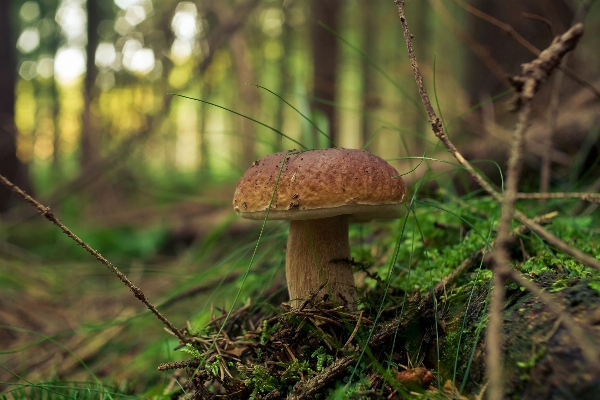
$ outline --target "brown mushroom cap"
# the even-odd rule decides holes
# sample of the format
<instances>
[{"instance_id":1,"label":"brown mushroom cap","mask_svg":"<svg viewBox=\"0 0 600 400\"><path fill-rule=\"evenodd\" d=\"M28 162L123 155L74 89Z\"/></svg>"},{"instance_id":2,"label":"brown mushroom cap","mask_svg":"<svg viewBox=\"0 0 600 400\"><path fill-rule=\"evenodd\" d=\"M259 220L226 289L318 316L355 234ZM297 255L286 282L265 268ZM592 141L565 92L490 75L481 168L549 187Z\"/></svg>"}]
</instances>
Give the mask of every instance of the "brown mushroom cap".
<instances>
[{"instance_id":1,"label":"brown mushroom cap","mask_svg":"<svg viewBox=\"0 0 600 400\"><path fill-rule=\"evenodd\" d=\"M314 150L293 154L282 152L268 155L255 162L239 181L234 196L233 203L234 209L241 217L251 219L265 219L272 196L273 202L268 216L269 220L292 220L315 219L350 214L353 221L366 221L374 219L389 219L398 218L401 214L401 203L406 192L406 186L396 170L383 159L363 150L332 148L333 149ZM273 198L273 192L279 175L279 180L276 193ZM281 163L285 157L285 163L280 176Z\"/></svg>"}]
</instances>

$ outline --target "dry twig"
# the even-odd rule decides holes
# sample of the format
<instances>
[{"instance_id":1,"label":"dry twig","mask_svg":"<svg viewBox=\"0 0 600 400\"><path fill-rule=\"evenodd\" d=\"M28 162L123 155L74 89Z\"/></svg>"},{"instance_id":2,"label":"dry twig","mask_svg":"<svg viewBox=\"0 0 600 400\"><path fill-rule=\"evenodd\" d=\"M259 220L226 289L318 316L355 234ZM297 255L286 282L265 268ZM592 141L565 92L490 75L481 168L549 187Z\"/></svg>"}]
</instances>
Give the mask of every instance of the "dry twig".
<instances>
[{"instance_id":1,"label":"dry twig","mask_svg":"<svg viewBox=\"0 0 600 400\"><path fill-rule=\"evenodd\" d=\"M416 83L431 124L433 132L449 151L478 184L498 202L502 202L504 197L487 181L478 173L474 169L470 163L465 159L445 133L441 121L437 116L432 106L423 84L423 79L418 67L412 45L412 40L403 12L403 3L397 0L396 4L398 8L402 5L401 21L405 30L405 39L409 54L409 58L412 65ZM570 246L560 239L546 230L538 224L533 221L520 211L516 210L515 217L522 223L526 225L549 243L565 253L570 255L586 265L593 268L600 270L600 261L599 261L583 252Z\"/></svg>"},{"instance_id":2,"label":"dry twig","mask_svg":"<svg viewBox=\"0 0 600 400\"><path fill-rule=\"evenodd\" d=\"M450 273L440 280L434 287L433 294L437 296L441 295L446 287L450 285L454 282L466 271L482 259L488 246L486 246L472 254ZM541 224L547 224L559 214L555 212L552 212L533 219L534 222ZM521 225L512 231L511 238L513 240L519 236L527 233L530 229L525 225ZM490 246L492 249L496 247L496 241L493 241ZM431 298L432 294L430 291L424 296Z\"/></svg>"},{"instance_id":3,"label":"dry twig","mask_svg":"<svg viewBox=\"0 0 600 400\"><path fill-rule=\"evenodd\" d=\"M573 193L561 192L559 193L517 193L517 198L520 199L581 199L579 200L595 203L600 203L600 193Z\"/></svg>"},{"instance_id":4,"label":"dry twig","mask_svg":"<svg viewBox=\"0 0 600 400\"><path fill-rule=\"evenodd\" d=\"M550 47L540 54L538 58L532 62L524 65L522 75L513 79L518 93L517 104L521 111L518 124L514 135L513 147L509 164L509 172L505 197L501 195L473 169L469 162L461 155L445 133L443 127L432 106L423 84L423 79L420 73L412 45L412 37L407 24L404 9L404 1L396 0L405 40L419 93L428 115L435 135L481 186L497 200L503 203L501 226L504 226L498 236L498 243L500 248L495 257L497 268L494 275L494 285L488 330L488 341L494 344L488 350L487 356L490 379L490 398L495 400L502 397L502 381L500 332L502 304L504 297L504 280L510 273L508 256L504 249L509 239L509 224L514 216L527 226L545 238L549 238L554 245L561 245L571 255L584 255L579 260L600 270L600 263L592 257L576 249L572 248L545 230L541 226L514 209L523 142L523 134L527 126L531 112L531 101L539 86L558 65L566 53L572 50L583 33L582 24L577 24L566 33L554 41ZM543 302L551 300L539 297Z\"/></svg>"},{"instance_id":5,"label":"dry twig","mask_svg":"<svg viewBox=\"0 0 600 400\"><path fill-rule=\"evenodd\" d=\"M489 392L489 400L499 400L503 398L502 359L502 313L504 298L504 286L505 280L511 273L509 252L510 236L510 225L515 213L514 205L516 200L518 182L521 172L525 132L528 126L533 107L533 98L541 83L545 82L567 53L574 49L579 39L583 34L583 28L582 24L576 24L564 34L556 38L548 48L541 52L537 59L523 65L521 76L511 78L518 92L515 101L516 107L520 109L517 126L513 135L513 142L508 163L505 191L502 203L502 214L498 229L498 247L493 256L494 264L494 284L490 304L490 317L486 333L486 367L490 381ZM575 337L579 335L572 333Z\"/></svg>"},{"instance_id":6,"label":"dry twig","mask_svg":"<svg viewBox=\"0 0 600 400\"><path fill-rule=\"evenodd\" d=\"M137 287L116 267L109 261L77 236L56 217L49 207L46 207L30 196L3 176L0 174L0 182L8 188L20 196L36 209L47 219L57 226L70 238L83 248L95 258L103 264L114 274L131 290L135 297L143 303L152 313L156 315L158 319L184 343L188 343L190 341L158 311L148 300L142 290Z\"/></svg>"},{"instance_id":7,"label":"dry twig","mask_svg":"<svg viewBox=\"0 0 600 400\"><path fill-rule=\"evenodd\" d=\"M511 26L491 16L460 0L451 0L457 5L473 15L486 21L496 26L509 35L524 47L538 57L540 54L540 50L538 49L523 37ZM600 98L600 91L596 87L569 68L565 66L559 66L558 68L580 85L587 88ZM586 12L589 7L589 1L586 1L579 10L578 15ZM577 21L580 17L576 17Z\"/></svg>"}]
</instances>

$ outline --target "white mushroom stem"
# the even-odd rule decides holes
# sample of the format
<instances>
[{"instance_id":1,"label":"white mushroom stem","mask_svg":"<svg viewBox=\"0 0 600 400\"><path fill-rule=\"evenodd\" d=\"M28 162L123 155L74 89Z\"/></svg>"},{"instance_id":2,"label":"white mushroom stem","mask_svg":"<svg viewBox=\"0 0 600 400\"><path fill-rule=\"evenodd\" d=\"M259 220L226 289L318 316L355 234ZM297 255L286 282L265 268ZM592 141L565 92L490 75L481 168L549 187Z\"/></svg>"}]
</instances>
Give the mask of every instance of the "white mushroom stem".
<instances>
[{"instance_id":1,"label":"white mushroom stem","mask_svg":"<svg viewBox=\"0 0 600 400\"><path fill-rule=\"evenodd\" d=\"M356 292L350 261L350 249L348 237L349 215L307 220L295 220L290 222L290 229L287 243L286 266L286 275L292 308L297 308L306 300L316 293L315 299L322 299L324 295L328 294L331 300L339 304L347 305L351 310L355 310Z\"/></svg>"}]
</instances>

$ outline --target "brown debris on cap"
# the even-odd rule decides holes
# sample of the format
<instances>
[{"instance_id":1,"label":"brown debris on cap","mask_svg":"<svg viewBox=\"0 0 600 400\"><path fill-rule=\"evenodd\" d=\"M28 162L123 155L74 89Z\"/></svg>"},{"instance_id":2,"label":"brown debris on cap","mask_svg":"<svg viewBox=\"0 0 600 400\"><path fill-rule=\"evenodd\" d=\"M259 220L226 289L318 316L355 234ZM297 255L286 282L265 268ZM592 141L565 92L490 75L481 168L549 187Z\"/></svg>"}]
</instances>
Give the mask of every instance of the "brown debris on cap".
<instances>
[{"instance_id":1,"label":"brown debris on cap","mask_svg":"<svg viewBox=\"0 0 600 400\"><path fill-rule=\"evenodd\" d=\"M322 218L350 214L353 221L366 221L374 219L389 219L398 218L401 214L401 203L406 192L406 186L396 170L383 159L363 150L332 148L333 149L314 150L298 153L280 152L266 156L254 163L239 181L234 196L233 205L235 210L241 217L251 219L265 219L272 198L274 198L268 216L269 220L297 220ZM274 197L273 194L284 157L285 161Z\"/></svg>"}]
</instances>

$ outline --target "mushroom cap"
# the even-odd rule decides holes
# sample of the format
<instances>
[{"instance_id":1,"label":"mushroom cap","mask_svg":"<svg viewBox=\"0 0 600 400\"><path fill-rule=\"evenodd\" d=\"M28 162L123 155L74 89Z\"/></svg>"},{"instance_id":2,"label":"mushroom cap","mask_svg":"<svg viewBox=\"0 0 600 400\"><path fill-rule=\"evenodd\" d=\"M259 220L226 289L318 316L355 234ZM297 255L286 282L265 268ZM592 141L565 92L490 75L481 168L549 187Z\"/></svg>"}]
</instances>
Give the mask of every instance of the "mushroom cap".
<instances>
[{"instance_id":1,"label":"mushroom cap","mask_svg":"<svg viewBox=\"0 0 600 400\"><path fill-rule=\"evenodd\" d=\"M373 219L393 219L401 216L401 203L406 192L405 183L394 168L383 159L363 150L332 148L320 150L313 150L302 152L289 151L268 155L255 162L239 181L234 194L233 207L237 214L244 218L261 220L266 218L270 203L271 208L268 214L268 220L294 220L315 219L349 214L352 222L369 221ZM280 164L285 158L285 163L282 169ZM276 182L277 190L274 195Z\"/></svg>"}]
</instances>

